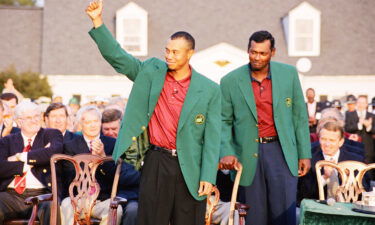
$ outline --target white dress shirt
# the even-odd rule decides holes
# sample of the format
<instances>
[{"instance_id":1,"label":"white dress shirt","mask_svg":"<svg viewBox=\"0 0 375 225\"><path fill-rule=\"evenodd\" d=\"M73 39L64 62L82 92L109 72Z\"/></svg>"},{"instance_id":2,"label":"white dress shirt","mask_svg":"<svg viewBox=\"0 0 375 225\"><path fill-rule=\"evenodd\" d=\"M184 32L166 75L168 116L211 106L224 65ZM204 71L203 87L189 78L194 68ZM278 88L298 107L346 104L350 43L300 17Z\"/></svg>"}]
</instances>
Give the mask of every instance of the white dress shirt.
<instances>
[{"instance_id":1,"label":"white dress shirt","mask_svg":"<svg viewBox=\"0 0 375 225\"><path fill-rule=\"evenodd\" d=\"M26 163L27 162L27 158L28 152L22 152L20 157L20 161L24 162L23 172L25 173L26 171L26 188L29 189L41 189L46 187L32 174L31 169L33 166ZM34 141L37 134L30 138L26 137L21 131L22 139L23 137L24 146L25 148L28 144L28 140L31 139L31 146L32 146ZM15 183L14 179L8 186L8 188L14 188L14 181Z\"/></svg>"}]
</instances>

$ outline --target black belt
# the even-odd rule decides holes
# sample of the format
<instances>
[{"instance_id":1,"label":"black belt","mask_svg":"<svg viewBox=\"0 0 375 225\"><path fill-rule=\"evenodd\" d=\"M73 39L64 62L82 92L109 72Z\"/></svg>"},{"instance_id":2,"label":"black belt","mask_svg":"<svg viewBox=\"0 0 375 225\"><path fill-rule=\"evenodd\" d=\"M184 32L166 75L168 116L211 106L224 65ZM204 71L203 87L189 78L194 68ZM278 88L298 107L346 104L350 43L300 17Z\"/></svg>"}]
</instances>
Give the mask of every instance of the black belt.
<instances>
[{"instance_id":1,"label":"black belt","mask_svg":"<svg viewBox=\"0 0 375 225\"><path fill-rule=\"evenodd\" d=\"M166 153L172 156L177 157L177 150L175 149L167 149L159 146L153 145L151 145L150 149L153 150L158 151L164 153Z\"/></svg>"},{"instance_id":2,"label":"black belt","mask_svg":"<svg viewBox=\"0 0 375 225\"><path fill-rule=\"evenodd\" d=\"M259 137L258 139L260 144L261 143L270 143L278 140L278 136L272 136L268 137Z\"/></svg>"}]
</instances>

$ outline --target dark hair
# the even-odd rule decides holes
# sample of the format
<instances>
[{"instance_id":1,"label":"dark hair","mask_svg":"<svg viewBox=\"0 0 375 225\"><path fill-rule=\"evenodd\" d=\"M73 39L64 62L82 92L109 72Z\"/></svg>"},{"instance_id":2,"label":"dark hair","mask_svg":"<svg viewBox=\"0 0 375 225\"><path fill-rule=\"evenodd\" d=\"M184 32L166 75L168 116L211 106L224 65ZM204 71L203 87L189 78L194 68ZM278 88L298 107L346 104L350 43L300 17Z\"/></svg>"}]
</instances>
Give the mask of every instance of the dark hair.
<instances>
[{"instance_id":1,"label":"dark hair","mask_svg":"<svg viewBox=\"0 0 375 225\"><path fill-rule=\"evenodd\" d=\"M195 48L195 41L193 37L187 32L183 31L179 31L175 33L170 36L170 39L173 40L181 38L185 39L188 42L190 49L194 50Z\"/></svg>"},{"instance_id":2,"label":"dark hair","mask_svg":"<svg viewBox=\"0 0 375 225\"><path fill-rule=\"evenodd\" d=\"M323 129L327 129L326 130L335 132L339 131L340 134L340 138L341 140L344 136L344 131L343 126L341 126L339 122L335 121L328 121L330 122L325 123L320 131L320 133Z\"/></svg>"},{"instance_id":3,"label":"dark hair","mask_svg":"<svg viewBox=\"0 0 375 225\"><path fill-rule=\"evenodd\" d=\"M48 117L51 111L63 108L65 111L66 116L68 116L68 112L66 106L64 104L60 103L51 103L47 108L44 114L44 117Z\"/></svg>"},{"instance_id":4,"label":"dark hair","mask_svg":"<svg viewBox=\"0 0 375 225\"><path fill-rule=\"evenodd\" d=\"M118 120L122 118L122 112L120 110L116 109L107 109L103 111L102 116L102 123L107 123L112 122Z\"/></svg>"},{"instance_id":5,"label":"dark hair","mask_svg":"<svg viewBox=\"0 0 375 225\"><path fill-rule=\"evenodd\" d=\"M249 50L251 45L251 41L255 41L256 43L260 43L265 41L268 40L270 41L271 45L270 47L272 51L274 49L275 43L274 36L273 38L272 34L267 31L261 30L263 31L258 31L254 33L250 36L248 46L248 50Z\"/></svg>"},{"instance_id":6,"label":"dark hair","mask_svg":"<svg viewBox=\"0 0 375 225\"><path fill-rule=\"evenodd\" d=\"M18 98L15 94L11 93L4 93L2 94L1 94L0 98L1 100L5 100L8 101L12 99L16 99L16 103L18 104Z\"/></svg>"},{"instance_id":7,"label":"dark hair","mask_svg":"<svg viewBox=\"0 0 375 225\"><path fill-rule=\"evenodd\" d=\"M309 88L306 90L306 94L308 91L313 91L315 95L315 90L313 88Z\"/></svg>"}]
</instances>

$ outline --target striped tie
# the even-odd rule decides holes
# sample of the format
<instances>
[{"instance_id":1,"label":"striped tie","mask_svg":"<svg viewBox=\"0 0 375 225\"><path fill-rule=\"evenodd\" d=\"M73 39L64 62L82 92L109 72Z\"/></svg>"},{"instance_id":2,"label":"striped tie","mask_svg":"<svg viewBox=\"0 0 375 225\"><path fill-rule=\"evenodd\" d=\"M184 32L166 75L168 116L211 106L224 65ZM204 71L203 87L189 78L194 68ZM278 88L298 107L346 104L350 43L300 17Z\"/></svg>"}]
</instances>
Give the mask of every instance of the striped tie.
<instances>
[{"instance_id":1,"label":"striped tie","mask_svg":"<svg viewBox=\"0 0 375 225\"><path fill-rule=\"evenodd\" d=\"M15 184L14 182L15 187L15 191L20 194L21 194L25 191L26 187L26 172L21 176L19 176L15 177ZM25 148L24 146L23 152L29 152L31 149L31 139L28 139L28 144Z\"/></svg>"}]
</instances>

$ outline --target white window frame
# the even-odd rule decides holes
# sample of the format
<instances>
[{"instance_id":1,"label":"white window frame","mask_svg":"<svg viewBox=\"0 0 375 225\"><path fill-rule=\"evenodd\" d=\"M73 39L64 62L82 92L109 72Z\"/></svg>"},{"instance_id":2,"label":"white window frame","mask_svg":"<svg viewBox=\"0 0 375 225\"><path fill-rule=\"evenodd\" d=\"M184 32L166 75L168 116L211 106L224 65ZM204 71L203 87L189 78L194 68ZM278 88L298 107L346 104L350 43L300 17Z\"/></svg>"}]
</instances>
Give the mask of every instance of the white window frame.
<instances>
[{"instance_id":1,"label":"white window frame","mask_svg":"<svg viewBox=\"0 0 375 225\"><path fill-rule=\"evenodd\" d=\"M133 2L130 2L116 12L116 39L120 44L122 48L123 48L129 53L135 56L147 56L148 52L148 12ZM124 20L140 20L140 28L139 26L140 33L139 37L140 39L139 44L140 48L139 51L130 50L126 50L125 46L126 44L124 38L127 35L125 29Z\"/></svg>"},{"instance_id":2,"label":"white window frame","mask_svg":"<svg viewBox=\"0 0 375 225\"><path fill-rule=\"evenodd\" d=\"M321 12L314 7L310 4L306 2L303 2L295 8L290 11L287 16L282 19L283 24L287 42L288 50L288 55L293 57L294 56L298 57L303 56L320 56L321 28ZM297 49L296 43L296 39L298 36L302 36L305 34L298 34L296 31L296 24L298 20L312 20L312 49L305 51Z\"/></svg>"}]
</instances>

